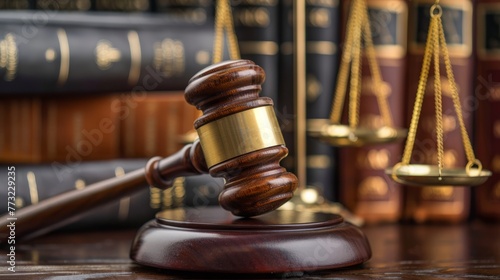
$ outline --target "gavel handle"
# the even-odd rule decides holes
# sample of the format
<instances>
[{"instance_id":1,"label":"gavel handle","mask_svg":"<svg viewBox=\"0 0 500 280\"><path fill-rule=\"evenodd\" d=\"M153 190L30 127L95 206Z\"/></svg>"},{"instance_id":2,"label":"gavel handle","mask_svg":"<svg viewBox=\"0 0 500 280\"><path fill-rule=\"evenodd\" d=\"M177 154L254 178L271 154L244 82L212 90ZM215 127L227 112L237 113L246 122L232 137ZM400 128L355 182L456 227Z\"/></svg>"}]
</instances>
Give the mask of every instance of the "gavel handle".
<instances>
[{"instance_id":1,"label":"gavel handle","mask_svg":"<svg viewBox=\"0 0 500 280\"><path fill-rule=\"evenodd\" d=\"M0 244L12 244L8 240L28 238L49 232L60 227L77 215L94 208L131 194L139 190L146 182L158 187L165 188L172 186L168 183L176 177L207 173L207 169L199 141L195 141L193 144L189 144L176 153L164 159L152 158L144 169L139 169L128 173L122 176L109 179L92 184L83 189L71 191L46 199L38 203L17 210L12 217L8 213L0 218Z\"/></svg>"}]
</instances>

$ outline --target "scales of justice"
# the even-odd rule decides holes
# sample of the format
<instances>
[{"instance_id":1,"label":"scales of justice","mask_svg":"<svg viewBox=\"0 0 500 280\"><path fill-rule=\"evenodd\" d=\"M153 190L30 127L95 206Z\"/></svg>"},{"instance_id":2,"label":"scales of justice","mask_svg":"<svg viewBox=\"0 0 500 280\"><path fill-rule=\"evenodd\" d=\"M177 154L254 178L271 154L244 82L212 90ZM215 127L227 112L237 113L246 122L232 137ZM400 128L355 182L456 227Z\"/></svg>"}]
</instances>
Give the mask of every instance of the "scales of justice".
<instances>
[{"instance_id":1,"label":"scales of justice","mask_svg":"<svg viewBox=\"0 0 500 280\"><path fill-rule=\"evenodd\" d=\"M169 209L158 213L155 218L140 228L131 247L130 256L135 262L146 266L183 271L217 273L282 273L344 268L364 263L372 256L367 238L360 229L344 220L342 216L330 212L286 210L279 207L294 196L299 186L297 177L280 166L280 160L288 155L274 111L272 99L258 96L266 75L262 68L250 61L238 59L235 37L229 37L231 60L216 62L193 76L185 90L186 101L204 112L194 123L199 138L171 156L151 158L144 168L91 185L84 189L65 193L16 211L16 236L28 238L55 229L59 224L80 213L136 191L138 186L146 182L155 187L170 188L175 177L205 173L225 179L225 186L219 197L220 207L188 208ZM451 171L442 167L415 167L406 162L406 155L403 161L388 172L395 180L417 183L456 183L473 185L485 180L490 173L482 169L479 161L473 158L464 171ZM336 129L327 129L330 143L339 142L342 146L349 142L385 142L384 133L358 130L352 124L348 133L340 136L330 133ZM228 1L217 1L215 60L222 58L221 48L223 28L232 28ZM440 14L433 9L429 38L440 35ZM360 38L361 30L369 30L367 14L354 26L352 38ZM0 244L4 244L8 235L6 217L2 217L0 223ZM365 0L354 0L352 11L366 13ZM414 137L416 119L412 121L409 138ZM426 168L433 172L412 174L413 170ZM393 140L401 137L398 129L389 136ZM422 68L429 67L428 57ZM426 58L432 52L426 50Z\"/></svg>"}]
</instances>

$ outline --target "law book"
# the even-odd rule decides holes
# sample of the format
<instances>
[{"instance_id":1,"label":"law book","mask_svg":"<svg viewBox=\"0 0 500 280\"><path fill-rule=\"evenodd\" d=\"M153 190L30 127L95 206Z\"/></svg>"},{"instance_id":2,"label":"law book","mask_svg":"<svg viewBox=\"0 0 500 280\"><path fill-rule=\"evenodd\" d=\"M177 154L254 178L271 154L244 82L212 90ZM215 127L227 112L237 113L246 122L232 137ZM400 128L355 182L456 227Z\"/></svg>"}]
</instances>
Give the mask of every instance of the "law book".
<instances>
[{"instance_id":1,"label":"law book","mask_svg":"<svg viewBox=\"0 0 500 280\"><path fill-rule=\"evenodd\" d=\"M168 90L183 90L193 75L210 64L214 37L213 24L200 24L177 17L148 13L123 13L71 12L43 10L44 11L0 11L0 52L2 56L0 63L0 94L34 94L47 95L129 91L134 92Z\"/></svg>"},{"instance_id":2,"label":"law book","mask_svg":"<svg viewBox=\"0 0 500 280\"><path fill-rule=\"evenodd\" d=\"M202 113L191 105L186 102L182 91L177 92L171 92L167 94L163 92L149 93L142 98L133 98L129 95L125 94L121 95L120 120L120 156L128 158L136 158L158 156L167 156L172 154L181 148L188 142L194 140L189 138L190 133L194 130L193 126L194 122Z\"/></svg>"},{"instance_id":3,"label":"law book","mask_svg":"<svg viewBox=\"0 0 500 280\"><path fill-rule=\"evenodd\" d=\"M306 103L306 120L323 119L329 117L336 81L339 59L340 31L340 1L333 0L329 1L307 1L306 8ZM323 195L333 201L338 199L338 190L337 185L338 175L336 171L338 166L337 151L334 147L311 136L306 136L306 164L307 184L322 191Z\"/></svg>"},{"instance_id":4,"label":"law book","mask_svg":"<svg viewBox=\"0 0 500 280\"><path fill-rule=\"evenodd\" d=\"M213 18L214 14L214 1L198 0L191 0L187 1L181 0L105 0L4 0L0 2L0 9L11 10L21 10L34 9L39 10L84 12L88 11L107 12L144 13L159 13L179 16L189 20L189 21L201 23Z\"/></svg>"},{"instance_id":5,"label":"law book","mask_svg":"<svg viewBox=\"0 0 500 280\"><path fill-rule=\"evenodd\" d=\"M114 0L88 0L83 2L90 2L92 9L98 11L102 11L125 12L148 12L152 11L152 6L150 0L122 0L118 1ZM60 0L63 2L67 2L68 1ZM81 0L74 2L82 2ZM45 0L48 1L54 1L52 0Z\"/></svg>"},{"instance_id":6,"label":"law book","mask_svg":"<svg viewBox=\"0 0 500 280\"><path fill-rule=\"evenodd\" d=\"M234 26L234 30L237 38L241 58L251 60L263 68L266 74L266 78L262 86L261 95L277 100L278 96L278 77L279 55L280 10L279 1L264 1L242 0L240 1L231 1Z\"/></svg>"},{"instance_id":7,"label":"law book","mask_svg":"<svg viewBox=\"0 0 500 280\"><path fill-rule=\"evenodd\" d=\"M167 190L163 190L151 187L146 184L139 187L137 192L94 209L83 209L81 216L72 218L63 229L80 230L139 227L144 223L153 218L158 211L180 207L196 207L202 209L207 206L218 205L218 195L224 186L222 178L214 178L209 175L198 175L190 177L180 177L174 180L173 186ZM82 189L94 183L111 178L122 176L127 173L145 167L147 159L126 159L121 158L112 160L96 161L88 161L60 166L52 164L0 164L0 180L7 183L8 170L12 170L15 175L15 210L20 209L29 205L36 204L44 200L65 192ZM8 202L9 191L6 187L0 190L0 199ZM0 211L0 215L7 213L7 207L3 207Z\"/></svg>"},{"instance_id":8,"label":"law book","mask_svg":"<svg viewBox=\"0 0 500 280\"><path fill-rule=\"evenodd\" d=\"M403 187L385 175L385 169L396 164L400 160L404 142L398 141L393 143L372 145L361 147L343 148L340 152L339 168L340 172L340 192L341 202L349 209L368 223L396 222L401 219L403 210ZM387 1L373 0L366 0L368 15L372 32L372 41L375 49L376 59L383 83L385 97L388 105L393 126L399 128L405 127L405 112L404 107L406 94L406 70L408 7L406 0L391 0ZM373 74L370 70L365 51L363 52L361 81L362 85L359 114L359 126L370 129L378 129L388 124L384 122L372 80ZM344 16L348 14L351 1L347 1L344 7Z\"/></svg>"},{"instance_id":9,"label":"law book","mask_svg":"<svg viewBox=\"0 0 500 280\"><path fill-rule=\"evenodd\" d=\"M305 28L306 40L305 56L306 60L306 100L295 100L293 84L294 51L293 46L294 35L293 30L293 11L294 7L292 1L283 1L281 20L282 36L280 44L280 90L277 109L286 143L290 151L290 156L284 160L284 165L293 170L293 163L296 158L294 152L296 145L294 137L294 133L307 133L294 130L294 122L298 121L294 111L297 102L306 102L306 121L329 118L336 79L339 59L339 28L340 2L336 0L326 1L305 1L306 24ZM336 152L333 147L310 136L306 136L306 156L305 161L307 187L312 187L318 189L324 197L332 201L337 201L336 186L337 174L335 170L337 165Z\"/></svg>"},{"instance_id":10,"label":"law book","mask_svg":"<svg viewBox=\"0 0 500 280\"><path fill-rule=\"evenodd\" d=\"M467 163L459 126L452 101L450 87L443 64L441 59L441 77L435 77L432 68L429 74L416 137L411 163L437 165L436 132L434 97L434 78L440 78L442 87L443 125L444 150L443 165L448 168L464 168ZM472 55L472 26L473 10L472 1L468 0L452 1L444 1L439 2L442 9L442 22L453 71L458 90L459 97L462 104L464 121L467 130L470 136L472 132L472 115L466 102L470 100L472 89L473 60ZM471 194L470 189L466 187L443 186L437 187L428 186L424 187L407 187L406 207L406 217L416 222L461 222L469 218ZM417 0L410 3L408 66L408 112L412 112L416 94L430 19L430 8L435 2L428 0Z\"/></svg>"},{"instance_id":11,"label":"law book","mask_svg":"<svg viewBox=\"0 0 500 280\"><path fill-rule=\"evenodd\" d=\"M128 158L138 158L171 155L187 143L185 137L193 128L193 123L200 114L196 108L186 102L182 91L163 91L138 94L120 93L83 96L31 97L9 97L0 99L0 162L15 163L41 163L54 162L62 164L93 160L103 160L123 157Z\"/></svg>"},{"instance_id":12,"label":"law book","mask_svg":"<svg viewBox=\"0 0 500 280\"><path fill-rule=\"evenodd\" d=\"M0 99L0 161L12 163L36 163L49 162L72 163L87 160L99 160L119 157L120 115L119 107L120 101L119 96L114 94L92 96L36 97L4 97Z\"/></svg>"},{"instance_id":13,"label":"law book","mask_svg":"<svg viewBox=\"0 0 500 280\"><path fill-rule=\"evenodd\" d=\"M475 118L475 146L476 156L482 163L485 169L492 171L492 176L483 184L474 189L475 199L475 213L478 217L490 220L500 221L500 116L496 110L500 110L500 39L499 35L500 25L500 0L479 0L476 7L475 20L476 78L474 82L474 97L471 104Z\"/></svg>"},{"instance_id":14,"label":"law book","mask_svg":"<svg viewBox=\"0 0 500 280\"><path fill-rule=\"evenodd\" d=\"M93 2L98 0L79 0L75 1L61 0L33 0L34 3L33 8L39 10L65 11L89 11L93 9ZM125 1L117 1L115 2L126 4Z\"/></svg>"},{"instance_id":15,"label":"law book","mask_svg":"<svg viewBox=\"0 0 500 280\"><path fill-rule=\"evenodd\" d=\"M35 6L35 0L3 0L5 1L0 1L0 10L16 10L33 9Z\"/></svg>"},{"instance_id":16,"label":"law book","mask_svg":"<svg viewBox=\"0 0 500 280\"><path fill-rule=\"evenodd\" d=\"M184 18L192 22L196 22L202 24L208 22L213 22L215 15L215 1L197 0L191 0L187 1L181 0L151 0L151 7L152 11L156 13L160 13L164 15L174 15L181 18Z\"/></svg>"},{"instance_id":17,"label":"law book","mask_svg":"<svg viewBox=\"0 0 500 280\"><path fill-rule=\"evenodd\" d=\"M148 12L152 10L150 0L118 0L120 1L112 0L4 0L0 2L0 9L11 10L24 10L31 9L57 11L102 11L125 12Z\"/></svg>"},{"instance_id":18,"label":"law book","mask_svg":"<svg viewBox=\"0 0 500 280\"><path fill-rule=\"evenodd\" d=\"M294 56L293 35L294 31L293 26L293 2L289 0L284 0L280 2L280 27L279 40L278 95L275 106L276 115L287 147L289 151L288 156L281 161L282 165L291 172L296 172L296 153L295 124L297 120L295 112L294 87L293 76L294 78Z\"/></svg>"}]
</instances>

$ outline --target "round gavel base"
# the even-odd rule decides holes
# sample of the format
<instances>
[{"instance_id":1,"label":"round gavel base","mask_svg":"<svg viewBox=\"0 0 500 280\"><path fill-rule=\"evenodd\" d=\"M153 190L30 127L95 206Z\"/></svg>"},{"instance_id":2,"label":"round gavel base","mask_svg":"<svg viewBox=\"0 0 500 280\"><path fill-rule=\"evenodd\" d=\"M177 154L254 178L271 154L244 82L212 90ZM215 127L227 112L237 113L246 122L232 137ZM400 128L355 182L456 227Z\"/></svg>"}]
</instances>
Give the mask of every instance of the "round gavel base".
<instances>
[{"instance_id":1,"label":"round gavel base","mask_svg":"<svg viewBox=\"0 0 500 280\"><path fill-rule=\"evenodd\" d=\"M278 210L252 218L243 218L237 217L219 207L208 207L199 209L193 208L167 210L159 213L156 218L143 226L139 231L132 245L131 258L136 262L143 265L165 269L196 272L223 273L281 273L322 270L340 268L361 264L369 259L371 255L369 243L360 229L344 221L341 216L328 213L301 212L290 210Z\"/></svg>"}]
</instances>

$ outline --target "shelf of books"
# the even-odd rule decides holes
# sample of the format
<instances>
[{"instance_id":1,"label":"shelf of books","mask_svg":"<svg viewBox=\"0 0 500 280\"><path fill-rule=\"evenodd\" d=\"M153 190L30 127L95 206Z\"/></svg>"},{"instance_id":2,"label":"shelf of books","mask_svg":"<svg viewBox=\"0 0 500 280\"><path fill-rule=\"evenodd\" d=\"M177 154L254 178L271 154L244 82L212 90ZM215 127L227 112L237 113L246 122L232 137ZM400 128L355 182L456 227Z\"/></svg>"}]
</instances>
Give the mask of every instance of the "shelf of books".
<instances>
[{"instance_id":1,"label":"shelf of books","mask_svg":"<svg viewBox=\"0 0 500 280\"><path fill-rule=\"evenodd\" d=\"M17 0L0 3L0 164L5 171L0 173L0 182L7 182L7 167L14 166L17 171L16 206L22 207L64 192L144 167L148 157L172 155L183 146L200 112L184 101L183 90L192 76L211 63L214 40L214 7L212 1L170 1L154 0L100 1ZM493 176L483 185L472 188L462 187L419 188L402 185L391 180L383 171L400 160L403 142L351 148L336 148L307 136L307 156L303 160L307 167L307 187L316 188L325 199L340 203L368 223L395 223L403 221L455 223L477 218L500 221L500 128L500 114L495 113L500 99L495 92L500 86L500 0L441 0L442 14L445 34L464 112L464 119L479 158L485 167L493 171ZM307 132L293 130L296 102L307 102L306 119L329 118L345 36L346 18L352 1L327 0L306 2L306 60L307 100L293 100L293 30L292 1L232 1L234 25L242 58L253 60L267 72L261 95L271 97L290 153L284 165L293 171L294 149L294 134ZM377 61L387 89L387 100L396 125L408 127L421 67L429 20L430 0L366 0ZM75 228L140 226L161 209L186 205L199 206L217 203L217 196L223 184L220 180L203 175L191 178L180 178L170 190L159 190L145 186L141 192L108 205L106 211L91 211L83 218L68 226ZM450 109L453 105L442 76L445 143L444 162L450 166L465 165L459 127ZM424 103L413 160L420 163L432 163L436 145L431 136L435 132L434 105ZM380 125L368 68L363 62L359 123L375 128ZM7 188L1 188L0 201L7 201ZM430 93L434 84L430 79L427 88Z\"/></svg>"}]
</instances>

